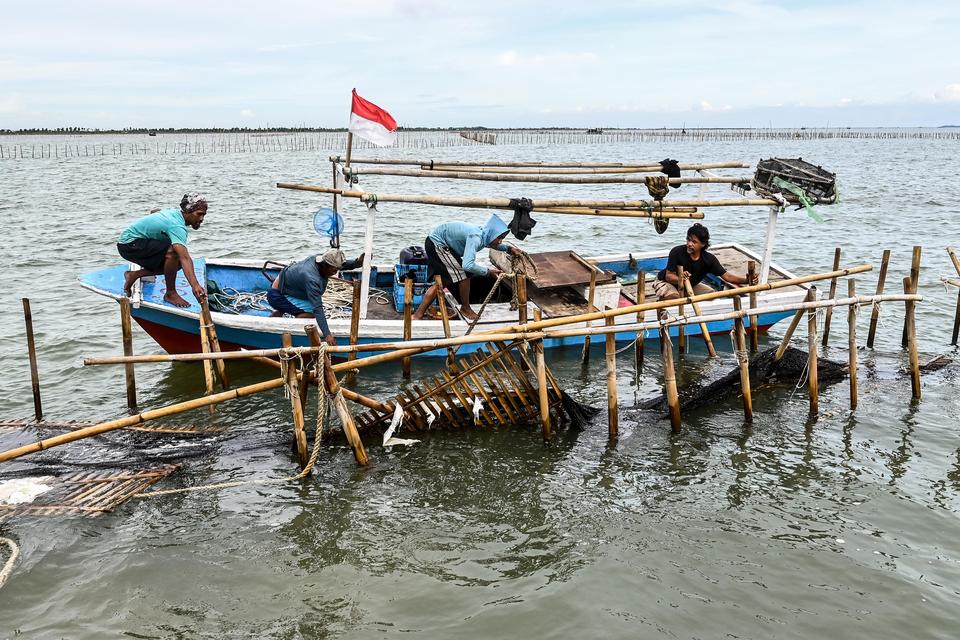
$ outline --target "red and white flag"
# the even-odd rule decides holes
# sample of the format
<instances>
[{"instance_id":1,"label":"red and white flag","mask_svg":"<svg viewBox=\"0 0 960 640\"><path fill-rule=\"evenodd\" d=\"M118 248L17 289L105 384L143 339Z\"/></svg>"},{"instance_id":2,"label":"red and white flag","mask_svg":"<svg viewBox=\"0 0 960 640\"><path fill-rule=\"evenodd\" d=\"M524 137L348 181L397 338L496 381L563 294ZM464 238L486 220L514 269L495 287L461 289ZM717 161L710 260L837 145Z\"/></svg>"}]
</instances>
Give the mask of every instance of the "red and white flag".
<instances>
[{"instance_id":1,"label":"red and white flag","mask_svg":"<svg viewBox=\"0 0 960 640\"><path fill-rule=\"evenodd\" d=\"M396 137L397 124L391 115L386 111L359 96L354 88L352 94L352 108L348 130L354 134L378 146L388 146L394 144Z\"/></svg>"}]
</instances>

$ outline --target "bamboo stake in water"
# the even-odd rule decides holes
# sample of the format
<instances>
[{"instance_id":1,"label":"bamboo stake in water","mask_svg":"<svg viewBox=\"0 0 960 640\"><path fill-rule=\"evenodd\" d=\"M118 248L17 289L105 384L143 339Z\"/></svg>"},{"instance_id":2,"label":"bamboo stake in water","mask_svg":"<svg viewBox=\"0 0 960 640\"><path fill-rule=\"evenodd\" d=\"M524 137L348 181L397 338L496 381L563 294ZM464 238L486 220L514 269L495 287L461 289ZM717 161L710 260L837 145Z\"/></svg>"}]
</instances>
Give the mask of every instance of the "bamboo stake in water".
<instances>
[{"instance_id":1,"label":"bamboo stake in water","mask_svg":"<svg viewBox=\"0 0 960 640\"><path fill-rule=\"evenodd\" d=\"M805 312L802 308L797 310L788 327L774 356L774 363L779 362L783 357L789 345L790 339L797 328ZM810 287L807 292L804 302L812 302L815 300L817 291L816 287Z\"/></svg>"},{"instance_id":2,"label":"bamboo stake in water","mask_svg":"<svg viewBox=\"0 0 960 640\"><path fill-rule=\"evenodd\" d=\"M451 333L450 324L447 309L444 288L440 275L434 275L434 283L437 288L437 293L436 297L438 304L445 338L451 338ZM452 347L448 348L447 363L452 366L455 362L455 357L456 351Z\"/></svg>"},{"instance_id":3,"label":"bamboo stake in water","mask_svg":"<svg viewBox=\"0 0 960 640\"><path fill-rule=\"evenodd\" d=\"M412 330L413 282L411 278L406 278L404 282L404 301L403 324L403 339L406 341L412 339ZM402 376L406 379L410 378L411 372L411 359L409 356L402 359ZM438 291L438 296L442 293Z\"/></svg>"},{"instance_id":4,"label":"bamboo stake in water","mask_svg":"<svg viewBox=\"0 0 960 640\"><path fill-rule=\"evenodd\" d=\"M30 302L28 298L23 298L22 301L24 316L27 341L29 363L31 375L32 392L35 412L35 418L37 422L41 421L43 417L38 371L37 358L36 353Z\"/></svg>"},{"instance_id":5,"label":"bamboo stake in water","mask_svg":"<svg viewBox=\"0 0 960 640\"><path fill-rule=\"evenodd\" d=\"M342 393L337 393L341 390L336 378L329 354L324 354L325 358L324 368L325 386L327 393L331 396L336 410L340 418L345 436L353 451L355 459L360 466L367 466L369 460L356 427L355 423Z\"/></svg>"},{"instance_id":6,"label":"bamboo stake in water","mask_svg":"<svg viewBox=\"0 0 960 640\"><path fill-rule=\"evenodd\" d=\"M686 351L686 330L684 325L678 325L678 337L677 341L678 345L678 354L684 354ZM677 271L678 285L677 289L681 292L685 291L687 280L683 266L678 266ZM680 317L684 315L684 305L680 303L677 313Z\"/></svg>"},{"instance_id":7,"label":"bamboo stake in water","mask_svg":"<svg viewBox=\"0 0 960 640\"><path fill-rule=\"evenodd\" d=\"M120 299L122 342L124 356L133 356L133 347L131 321L130 300L126 297ZM135 411L137 407L137 400L135 376L135 368L133 363L126 363L124 367L126 388L127 404L131 412Z\"/></svg>"},{"instance_id":8,"label":"bamboo stake in water","mask_svg":"<svg viewBox=\"0 0 960 640\"><path fill-rule=\"evenodd\" d=\"M638 373L642 367L644 357L645 339L646 330L640 330L637 334L635 345L635 368ZM637 277L637 288L636 301L639 306L645 303L646 275L644 271L639 271ZM638 311L636 319L638 323L643 323L645 314L643 311ZM636 380L639 384L639 375Z\"/></svg>"},{"instance_id":9,"label":"bamboo stake in water","mask_svg":"<svg viewBox=\"0 0 960 640\"><path fill-rule=\"evenodd\" d=\"M707 323L703 322L699 323L701 334L710 357L715 357L716 353ZM683 280L685 291L688 297L694 297L695 293L688 279ZM691 305L693 307L695 315L702 315L699 303L693 302Z\"/></svg>"},{"instance_id":10,"label":"bamboo stake in water","mask_svg":"<svg viewBox=\"0 0 960 640\"><path fill-rule=\"evenodd\" d=\"M526 275L521 273L517 275L516 279L518 310L518 325L521 327L527 323L528 302L527 291L527 279ZM528 371L527 358L520 358L520 366L522 371ZM520 347L521 352L525 355L527 354L527 345L525 341Z\"/></svg>"},{"instance_id":11,"label":"bamboo stake in water","mask_svg":"<svg viewBox=\"0 0 960 640\"><path fill-rule=\"evenodd\" d=\"M547 381L543 343L542 339L533 342L533 349L535 353L539 406L541 415L542 431L544 443L549 445L552 435L549 400L547 386ZM541 319L541 312L539 308L534 311L534 321L538 323Z\"/></svg>"},{"instance_id":12,"label":"bamboo stake in water","mask_svg":"<svg viewBox=\"0 0 960 640\"><path fill-rule=\"evenodd\" d=\"M309 459L305 431L304 411L301 399L300 384L307 386L309 380L305 374L303 381L298 380L298 373L294 358L286 361L285 380L292 411L294 431L294 446L301 469L305 468ZM292 347L292 336L285 332L282 336L282 345L288 348Z\"/></svg>"},{"instance_id":13,"label":"bamboo stake in water","mask_svg":"<svg viewBox=\"0 0 960 640\"><path fill-rule=\"evenodd\" d=\"M875 302L872 307L872 311L866 347L873 348L880 312L880 302ZM881 295L884 289L885 281L891 253L890 249L886 249L883 253L882 260L877 283L876 295Z\"/></svg>"},{"instance_id":14,"label":"bamboo stake in water","mask_svg":"<svg viewBox=\"0 0 960 640\"><path fill-rule=\"evenodd\" d=\"M610 439L616 439L618 435L618 407L616 361L616 334L612 333L608 333L605 340L606 354L606 368L607 388L608 410L608 433ZM606 318L605 323L607 327L612 327L615 323L614 318Z\"/></svg>"},{"instance_id":15,"label":"bamboo stake in water","mask_svg":"<svg viewBox=\"0 0 960 640\"><path fill-rule=\"evenodd\" d=\"M909 350L910 374L911 380L912 398L915 400L921 400L921 391L918 347L916 337L915 314L915 302L911 301L905 301L905 326L907 333L907 346ZM917 281L910 277L903 279L904 294L916 294Z\"/></svg>"},{"instance_id":16,"label":"bamboo stake in water","mask_svg":"<svg viewBox=\"0 0 960 640\"><path fill-rule=\"evenodd\" d=\"M759 349L759 316L752 316L749 321L750 349L750 353L757 353ZM756 275L756 261L750 260L747 264L747 272L748 284L753 282ZM749 304L751 309L757 308L757 293L752 291L749 295Z\"/></svg>"},{"instance_id":17,"label":"bamboo stake in water","mask_svg":"<svg viewBox=\"0 0 960 640\"><path fill-rule=\"evenodd\" d=\"M665 394L667 399L672 432L678 434L681 430L681 416L674 364L672 345L669 338L669 331L667 327L661 326L660 331L661 352L663 361L664 373Z\"/></svg>"},{"instance_id":18,"label":"bamboo stake in water","mask_svg":"<svg viewBox=\"0 0 960 640\"><path fill-rule=\"evenodd\" d=\"M960 291L958 291L957 303L951 342L952 345L957 345L960 334ZM960 276L960 261L953 247L947 247L947 250L958 276Z\"/></svg>"},{"instance_id":19,"label":"bamboo stake in water","mask_svg":"<svg viewBox=\"0 0 960 640\"><path fill-rule=\"evenodd\" d=\"M200 302L201 307L200 322L206 324L208 332L208 339L212 352L220 353L221 349L215 326L209 307L208 297L204 297ZM225 390L229 389L229 382L226 371L225 361L217 358L214 362L217 374L220 380L222 388Z\"/></svg>"},{"instance_id":20,"label":"bamboo stake in water","mask_svg":"<svg viewBox=\"0 0 960 640\"><path fill-rule=\"evenodd\" d=\"M749 357L747 353L746 336L743 319L738 316L734 321L734 346L740 372L740 378L745 421L753 422L752 398L749 367ZM734 310L739 313L741 310L741 301L739 297L732 298ZM755 320L755 316L751 320Z\"/></svg>"},{"instance_id":21,"label":"bamboo stake in water","mask_svg":"<svg viewBox=\"0 0 960 640\"><path fill-rule=\"evenodd\" d=\"M595 300L596 276L596 270L590 267L590 279L587 302L587 312L596 311ZM583 365L589 364L590 336L585 336L581 357L581 361ZM593 324L587 321L586 326L589 327Z\"/></svg>"},{"instance_id":22,"label":"bamboo stake in water","mask_svg":"<svg viewBox=\"0 0 960 640\"><path fill-rule=\"evenodd\" d=\"M808 313L808 386L810 406L810 413L815 415L818 411L818 359L817 336L817 321L816 317L817 313L816 309L811 309Z\"/></svg>"},{"instance_id":23,"label":"bamboo stake in water","mask_svg":"<svg viewBox=\"0 0 960 640\"><path fill-rule=\"evenodd\" d=\"M916 293L919 283L919 277L922 246L914 246L913 249L910 274L911 284L910 286L911 290L907 293ZM907 319L905 316L902 337L902 348L908 348L908 335L909 329L907 325Z\"/></svg>"},{"instance_id":24,"label":"bamboo stake in water","mask_svg":"<svg viewBox=\"0 0 960 640\"><path fill-rule=\"evenodd\" d=\"M856 307L851 304L848 308L848 341L849 363L848 367L850 384L850 406L851 410L856 410L858 402L857 340L856 333ZM848 297L856 297L856 284L854 279L848 279Z\"/></svg>"},{"instance_id":25,"label":"bamboo stake in water","mask_svg":"<svg viewBox=\"0 0 960 640\"><path fill-rule=\"evenodd\" d=\"M354 345L358 344L360 316L361 300L361 282L358 280L352 280L352 297L351 318L349 344ZM352 352L347 359L349 361L356 359L356 352Z\"/></svg>"},{"instance_id":26,"label":"bamboo stake in water","mask_svg":"<svg viewBox=\"0 0 960 640\"><path fill-rule=\"evenodd\" d=\"M823 328L822 344L824 347L828 346L829 336L832 319L832 308L828 307L825 312L824 329ZM836 298L838 279L835 277L831 279L829 293L829 299ZM833 271L837 271L839 267L841 255L841 248L837 247L835 250L833 265Z\"/></svg>"}]
</instances>

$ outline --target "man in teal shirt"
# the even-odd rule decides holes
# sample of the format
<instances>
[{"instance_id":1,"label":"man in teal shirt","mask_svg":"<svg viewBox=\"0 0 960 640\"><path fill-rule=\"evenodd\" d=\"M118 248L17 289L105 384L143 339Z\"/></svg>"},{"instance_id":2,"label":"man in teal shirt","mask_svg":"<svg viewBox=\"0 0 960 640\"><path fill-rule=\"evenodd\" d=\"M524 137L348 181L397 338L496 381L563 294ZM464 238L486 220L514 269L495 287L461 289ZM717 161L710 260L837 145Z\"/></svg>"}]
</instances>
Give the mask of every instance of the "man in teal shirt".
<instances>
[{"instance_id":1,"label":"man in teal shirt","mask_svg":"<svg viewBox=\"0 0 960 640\"><path fill-rule=\"evenodd\" d=\"M191 258L187 250L188 228L199 229L207 212L208 204L206 198L197 192L183 195L179 208L165 209L137 220L123 231L117 243L118 252L126 260L139 265L142 269L125 272L124 293L129 297L133 283L145 276L164 275L166 286L164 300L179 307L188 307L190 303L176 291L176 279L178 271L182 269L196 299L199 303L206 295L206 289L197 280Z\"/></svg>"}]
</instances>

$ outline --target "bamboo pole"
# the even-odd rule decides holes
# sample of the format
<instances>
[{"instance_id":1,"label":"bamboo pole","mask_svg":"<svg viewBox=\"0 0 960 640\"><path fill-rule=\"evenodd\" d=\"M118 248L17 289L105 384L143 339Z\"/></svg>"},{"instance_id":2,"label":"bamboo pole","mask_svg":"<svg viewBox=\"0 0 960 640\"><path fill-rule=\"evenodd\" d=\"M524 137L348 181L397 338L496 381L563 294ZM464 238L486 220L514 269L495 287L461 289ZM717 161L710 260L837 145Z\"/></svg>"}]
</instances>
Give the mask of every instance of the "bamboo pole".
<instances>
[{"instance_id":1,"label":"bamboo pole","mask_svg":"<svg viewBox=\"0 0 960 640\"><path fill-rule=\"evenodd\" d=\"M404 341L408 341L412 338L413 288L413 283L412 279L408 278L404 280L404 300L403 323L403 337ZM411 372L411 357L404 357L402 360L402 376L406 379L410 378ZM438 291L438 297L443 292Z\"/></svg>"},{"instance_id":2,"label":"bamboo pole","mask_svg":"<svg viewBox=\"0 0 960 640\"><path fill-rule=\"evenodd\" d=\"M395 165L417 166L434 169L438 167L490 167L523 168L529 167L538 168L650 168L658 171L662 169L659 161L652 161L636 163L606 162L554 162L532 161L525 162L509 161L443 161L431 159L421 160L408 159L354 158L353 165L366 164ZM725 161L706 163L682 163L678 165L681 170L691 170L725 168L747 168L748 164L737 161ZM330 156L328 161L341 163L340 156Z\"/></svg>"},{"instance_id":3,"label":"bamboo pole","mask_svg":"<svg viewBox=\"0 0 960 640\"><path fill-rule=\"evenodd\" d=\"M527 276L521 272L516 278L518 313L518 326L523 327L527 324L528 318ZM527 371L526 358L521 358L520 365L522 371ZM525 354L527 353L527 346L525 343L520 346L521 351Z\"/></svg>"},{"instance_id":4,"label":"bamboo pole","mask_svg":"<svg viewBox=\"0 0 960 640\"><path fill-rule=\"evenodd\" d=\"M665 393L667 400L672 432L678 434L681 430L681 419L679 399L677 387L672 348L669 337L669 332L667 326L660 326L661 355L663 360Z\"/></svg>"},{"instance_id":5,"label":"bamboo pole","mask_svg":"<svg viewBox=\"0 0 960 640\"><path fill-rule=\"evenodd\" d=\"M885 282L891 251L887 249L883 252L876 290L876 295L882 295L884 290ZM880 311L879 303L873 303L867 342L867 348L873 348Z\"/></svg>"},{"instance_id":6,"label":"bamboo pole","mask_svg":"<svg viewBox=\"0 0 960 640\"><path fill-rule=\"evenodd\" d=\"M283 386L285 381L281 377L271 380L187 401L126 417L102 423L39 441L0 453L0 463L28 454L39 452L53 447L118 429L143 423L147 421L170 416L190 410L273 389Z\"/></svg>"},{"instance_id":7,"label":"bamboo pole","mask_svg":"<svg viewBox=\"0 0 960 640\"><path fill-rule=\"evenodd\" d=\"M822 346L828 347L829 336L832 319L832 308L826 308L822 342ZM838 279L833 277L830 282L829 299L836 298ZM835 250L833 265L834 272L839 269L841 254L841 248L837 247Z\"/></svg>"},{"instance_id":8,"label":"bamboo pole","mask_svg":"<svg viewBox=\"0 0 960 640\"><path fill-rule=\"evenodd\" d=\"M618 438L618 406L617 383L616 360L616 337L614 333L607 333L605 343L606 351L605 355L606 365L607 392L608 408L608 435L611 440ZM612 327L614 324L614 318L608 318L604 321L607 327Z\"/></svg>"},{"instance_id":9,"label":"bamboo pole","mask_svg":"<svg viewBox=\"0 0 960 640\"><path fill-rule=\"evenodd\" d=\"M908 293L916 293L919 283L919 277L922 246L913 246L910 275L911 283L911 289ZM909 329L907 325L906 313L905 315L902 337L902 348L908 348L908 335Z\"/></svg>"},{"instance_id":10,"label":"bamboo pole","mask_svg":"<svg viewBox=\"0 0 960 640\"><path fill-rule=\"evenodd\" d=\"M367 466L369 460L351 414L344 398L343 392L337 380L329 354L325 353L324 374L325 378L324 382L327 393L331 396L335 408L340 418L345 436L353 451L355 459L360 466Z\"/></svg>"},{"instance_id":11,"label":"bamboo pole","mask_svg":"<svg viewBox=\"0 0 960 640\"><path fill-rule=\"evenodd\" d=\"M588 311L593 311L597 310L595 304L596 270L593 265L587 263L590 270L590 280L588 290L587 307ZM585 366L589 363L590 335L584 337L584 342L581 357L581 363ZM588 321L585 326L590 327L591 323Z\"/></svg>"},{"instance_id":12,"label":"bamboo pole","mask_svg":"<svg viewBox=\"0 0 960 640\"><path fill-rule=\"evenodd\" d=\"M301 469L306 468L309 457L305 431L304 410L301 402L300 383L298 379L298 372L293 359L289 359L284 370L284 378L287 389L292 411L294 431L294 447ZM292 337L288 332L282 335L282 342L286 348L292 347ZM303 386L307 386L308 377L304 374Z\"/></svg>"},{"instance_id":13,"label":"bamboo pole","mask_svg":"<svg viewBox=\"0 0 960 640\"><path fill-rule=\"evenodd\" d=\"M360 309L361 307L361 282L357 280L352 280L352 295L351 318L349 344L354 345L358 344L359 338ZM356 360L356 352L351 352L348 356L348 361Z\"/></svg>"},{"instance_id":14,"label":"bamboo pole","mask_svg":"<svg viewBox=\"0 0 960 640\"><path fill-rule=\"evenodd\" d=\"M129 298L125 297L119 299L121 316L122 344L124 356L128 357L133 355L132 325L131 321L130 302ZM132 412L137 409L137 400L134 363L128 363L124 367L127 402L128 409Z\"/></svg>"},{"instance_id":15,"label":"bamboo pole","mask_svg":"<svg viewBox=\"0 0 960 640\"><path fill-rule=\"evenodd\" d=\"M958 336L960 336L960 291L958 291L957 303L951 340L952 345L958 345ZM960 276L960 261L953 247L947 247L947 251L955 268L958 276Z\"/></svg>"},{"instance_id":16,"label":"bamboo pole","mask_svg":"<svg viewBox=\"0 0 960 640\"><path fill-rule=\"evenodd\" d=\"M582 169L567 170L557 169L548 173L536 168L536 174L521 169L489 171L482 168L474 168L467 171L384 168L362 169L353 168L349 172L351 176L372 175L379 175L426 178L454 179L505 182L562 184L645 184L647 176L623 175L609 175L613 173L641 172L637 170L590 170L591 176L567 175L573 173L583 173ZM752 177L702 176L667 178L670 185L677 185L699 183L734 184L749 183ZM602 173L606 175L596 175Z\"/></svg>"},{"instance_id":17,"label":"bamboo pole","mask_svg":"<svg viewBox=\"0 0 960 640\"><path fill-rule=\"evenodd\" d=\"M775 363L780 361L788 348L791 337L797 328L805 312L805 308L798 308L787 329L775 354L774 359ZM811 303L815 300L817 291L816 287L811 287L807 292L804 302Z\"/></svg>"},{"instance_id":18,"label":"bamboo pole","mask_svg":"<svg viewBox=\"0 0 960 640\"><path fill-rule=\"evenodd\" d=\"M536 364L536 372L539 406L541 416L541 420L543 439L545 444L549 444L551 439L551 428L550 407L548 395L544 352L542 340L533 342L533 349L535 354ZM534 321L538 323L541 319L541 313L540 309L534 309Z\"/></svg>"},{"instance_id":19,"label":"bamboo pole","mask_svg":"<svg viewBox=\"0 0 960 640\"><path fill-rule=\"evenodd\" d=\"M848 364L850 388L850 406L851 410L856 410L858 402L858 382L857 359L857 339L856 332L857 310L855 306L851 305L848 308ZM856 284L854 279L848 279L848 297L856 297Z\"/></svg>"},{"instance_id":20,"label":"bamboo pole","mask_svg":"<svg viewBox=\"0 0 960 640\"><path fill-rule=\"evenodd\" d=\"M808 311L808 385L810 408L810 413L815 415L818 411L818 362L816 310L812 309Z\"/></svg>"},{"instance_id":21,"label":"bamboo pole","mask_svg":"<svg viewBox=\"0 0 960 640\"><path fill-rule=\"evenodd\" d=\"M678 354L684 354L686 351L686 333L684 325L679 325L678 328L677 342L678 346ZM678 291L686 291L687 278L686 277L685 272L682 266L678 266L677 269L678 287ZM683 317L684 313L684 304L679 304L677 314Z\"/></svg>"},{"instance_id":22,"label":"bamboo pole","mask_svg":"<svg viewBox=\"0 0 960 640\"><path fill-rule=\"evenodd\" d=\"M739 317L734 320L734 346L739 368L745 421L753 422L752 396L749 367L749 356L747 352L746 336L743 319ZM734 310L739 314L742 304L739 296L732 299Z\"/></svg>"},{"instance_id":23,"label":"bamboo pole","mask_svg":"<svg viewBox=\"0 0 960 640\"><path fill-rule=\"evenodd\" d=\"M205 385L205 392L208 396L214 392L214 382L213 365L212 361L208 359L203 359L203 369ZM206 324L201 313L198 319L201 347L203 354L210 354L211 351ZM210 405L210 412L213 413L214 409L214 405Z\"/></svg>"},{"instance_id":24,"label":"bamboo pole","mask_svg":"<svg viewBox=\"0 0 960 640\"><path fill-rule=\"evenodd\" d=\"M209 307L208 297L204 297L200 302L201 308L201 312L199 320L201 324L206 323L208 341L212 352L216 353L220 353L221 349L215 326ZM227 376L225 362L221 359L217 359L213 361L215 365L217 374L220 380L222 388L225 390L229 389L229 381Z\"/></svg>"},{"instance_id":25,"label":"bamboo pole","mask_svg":"<svg viewBox=\"0 0 960 640\"><path fill-rule=\"evenodd\" d=\"M638 373L642 367L644 356L646 330L642 330L637 333L637 337L635 343L635 368ZM645 304L646 277L646 272L639 271L637 277L637 288L636 301L639 306ZM641 325L645 319L645 312L639 311L636 316L636 322ZM636 382L639 384L639 375Z\"/></svg>"},{"instance_id":26,"label":"bamboo pole","mask_svg":"<svg viewBox=\"0 0 960 640\"><path fill-rule=\"evenodd\" d=\"M912 396L913 400L921 400L921 391L919 361L918 348L916 337L915 312L915 303L908 300L905 304L905 325L907 332L907 346L909 353L910 372ZM913 277L908 277L903 280L904 294L913 294L916 292L917 282Z\"/></svg>"},{"instance_id":27,"label":"bamboo pole","mask_svg":"<svg viewBox=\"0 0 960 640\"><path fill-rule=\"evenodd\" d=\"M394 202L476 208L488 208L511 209L510 198L482 197L462 197L377 193L338 189L330 187L289 183L277 183L278 188L308 191L328 194L335 193L346 197L357 198L364 202ZM538 199L532 199L533 207L558 208L616 209L635 209L640 208L656 210L661 203L665 206L694 207L719 206L779 206L778 201L771 199L758 199L736 198L713 200L592 200L570 199Z\"/></svg>"},{"instance_id":28,"label":"bamboo pole","mask_svg":"<svg viewBox=\"0 0 960 640\"><path fill-rule=\"evenodd\" d=\"M758 317L753 317L750 321L749 325L750 341L750 353L757 353L759 349L759 326ZM747 264L747 273L748 283L753 282L756 275L756 262L750 259ZM749 305L751 309L755 309L758 303L756 291L749 294Z\"/></svg>"},{"instance_id":29,"label":"bamboo pole","mask_svg":"<svg viewBox=\"0 0 960 640\"><path fill-rule=\"evenodd\" d=\"M30 368L32 392L36 421L40 422L43 417L39 380L37 359L30 302L28 298L22 298L22 302L24 317L27 342L29 364Z\"/></svg>"},{"instance_id":30,"label":"bamboo pole","mask_svg":"<svg viewBox=\"0 0 960 640\"><path fill-rule=\"evenodd\" d=\"M442 280L439 275L434 275L434 283L437 288L437 293L436 297L438 304L445 338L451 338L450 322L447 313L447 309ZM456 351L451 346L448 350L447 363L452 366L455 362Z\"/></svg>"},{"instance_id":31,"label":"bamboo pole","mask_svg":"<svg viewBox=\"0 0 960 640\"><path fill-rule=\"evenodd\" d=\"M716 351L706 322L702 322L700 325L701 334L710 357L716 357ZM683 281L685 292L688 297L694 297L695 294L689 280L685 278ZM693 302L691 306L692 306L696 315L702 315L699 303Z\"/></svg>"}]
</instances>

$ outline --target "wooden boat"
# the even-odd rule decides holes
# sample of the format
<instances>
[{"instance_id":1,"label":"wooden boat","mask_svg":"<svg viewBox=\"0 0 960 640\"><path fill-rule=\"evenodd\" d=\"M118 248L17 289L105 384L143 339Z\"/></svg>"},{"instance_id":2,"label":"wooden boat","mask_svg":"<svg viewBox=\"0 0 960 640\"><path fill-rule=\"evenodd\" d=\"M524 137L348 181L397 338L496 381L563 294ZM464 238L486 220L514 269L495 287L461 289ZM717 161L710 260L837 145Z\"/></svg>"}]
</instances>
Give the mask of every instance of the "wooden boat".
<instances>
[{"instance_id":1,"label":"wooden boat","mask_svg":"<svg viewBox=\"0 0 960 640\"><path fill-rule=\"evenodd\" d=\"M176 288L191 306L181 309L164 301L165 284L159 275L153 282L137 282L132 297L132 318L168 353L191 353L200 351L199 332L199 306L181 271ZM285 317L272 318L265 302L261 308L211 312L223 350L278 348L283 333L292 333L295 345L308 345L303 327L313 320ZM646 301L656 299L651 283L668 259L666 251L621 255L604 255L585 258L600 270L595 301L598 306L627 306L635 303L638 271L647 273ZM366 318L360 319L358 341L363 344L402 340L404 319L394 306L393 295L397 283L394 265L386 264L371 268ZM200 282L205 282L210 290L264 295L280 268L274 261L266 269L264 261L194 258L195 271ZM587 313L586 287L582 276L562 286L546 287L528 286L528 317L533 318L533 309L539 308L545 318ZM79 283L88 290L117 300L121 299L125 264L82 275ZM744 273L749 259L760 263L762 258L740 245L728 244L710 248L723 264L734 273ZM479 331L517 324L518 312L510 309L510 302L489 303L475 330ZM758 293L758 306L798 303L806 296L806 287L797 285ZM328 320L331 331L344 343L350 331L350 313L329 307ZM413 339L435 339L445 337L441 320L423 320L412 324ZM730 300L717 299L701 304L703 314L728 312L731 308ZM759 315L758 327L764 330L793 312L786 311ZM583 344L583 337L545 339L544 348ZM769 266L769 281L792 278L796 275L771 262ZM709 322L709 333L729 333L733 321ZM459 319L449 322L452 337L465 334L469 324ZM361 270L341 272L340 277L347 282L361 279ZM637 337L635 332L617 333L617 341L632 341ZM635 323L635 315L617 317L618 324ZM701 333L697 324L685 327L688 336ZM716 278L709 283L719 289L726 284ZM645 338L657 340L657 332L649 329ZM477 345L463 345L461 353L469 353ZM501 287L509 295L509 279ZM446 351L435 351L424 355L443 355ZM654 320L653 312L647 313L647 320Z\"/></svg>"}]
</instances>

